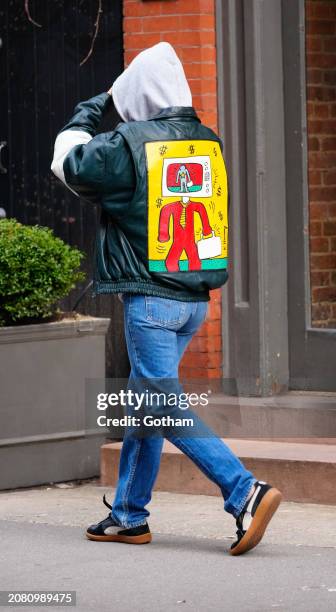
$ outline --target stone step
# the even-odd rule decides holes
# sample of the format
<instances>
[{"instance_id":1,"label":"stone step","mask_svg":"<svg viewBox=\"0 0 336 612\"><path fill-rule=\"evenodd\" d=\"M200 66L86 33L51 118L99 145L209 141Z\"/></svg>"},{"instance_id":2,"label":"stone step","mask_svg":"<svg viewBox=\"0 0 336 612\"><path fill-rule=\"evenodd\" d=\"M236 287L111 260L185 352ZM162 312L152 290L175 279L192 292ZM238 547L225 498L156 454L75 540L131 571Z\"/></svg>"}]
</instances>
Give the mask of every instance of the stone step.
<instances>
[{"instance_id":1,"label":"stone step","mask_svg":"<svg viewBox=\"0 0 336 612\"><path fill-rule=\"evenodd\" d=\"M268 481L281 490L286 501L308 502L324 504L336 504L336 439L306 440L273 440L229 439L225 438L225 442L241 459L246 467L254 473L257 478ZM191 460L169 442L165 440L159 475L155 486L155 490L179 493L213 495L221 495L218 487L208 480L194 464ZM105 443L101 448L101 485L115 487L117 481L119 460L121 446L120 442Z\"/></svg>"}]
</instances>

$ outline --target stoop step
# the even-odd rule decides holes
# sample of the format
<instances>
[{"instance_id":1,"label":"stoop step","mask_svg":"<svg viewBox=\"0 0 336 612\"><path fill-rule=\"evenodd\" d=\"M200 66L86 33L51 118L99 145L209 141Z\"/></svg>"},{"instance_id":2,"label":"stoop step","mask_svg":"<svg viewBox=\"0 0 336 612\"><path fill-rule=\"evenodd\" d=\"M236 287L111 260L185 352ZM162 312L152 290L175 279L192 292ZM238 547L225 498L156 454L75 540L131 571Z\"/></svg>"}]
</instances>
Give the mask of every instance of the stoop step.
<instances>
[{"instance_id":1,"label":"stoop step","mask_svg":"<svg viewBox=\"0 0 336 612\"><path fill-rule=\"evenodd\" d=\"M292 440L277 440L225 439L225 443L240 457L246 467L254 473L257 478L268 481L281 490L285 500L290 501L319 503L324 504L336 504L336 439L322 439L314 442L310 440L297 442ZM220 495L219 488L205 477L190 459L169 442L165 440L159 474L154 490L179 493L213 495ZM101 485L115 487L117 481L121 442L113 442L104 444L101 448Z\"/></svg>"}]
</instances>

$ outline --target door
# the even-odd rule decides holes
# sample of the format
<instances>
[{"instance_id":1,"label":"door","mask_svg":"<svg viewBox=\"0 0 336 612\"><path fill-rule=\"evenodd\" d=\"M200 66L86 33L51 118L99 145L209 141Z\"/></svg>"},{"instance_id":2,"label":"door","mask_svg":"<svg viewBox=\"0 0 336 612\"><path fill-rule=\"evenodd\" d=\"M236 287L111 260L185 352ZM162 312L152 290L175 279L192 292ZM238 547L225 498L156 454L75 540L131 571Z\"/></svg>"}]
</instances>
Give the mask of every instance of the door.
<instances>
[{"instance_id":1,"label":"door","mask_svg":"<svg viewBox=\"0 0 336 612\"><path fill-rule=\"evenodd\" d=\"M336 330L316 328L311 324L311 292L309 282L309 256L305 74L305 0L220 0L217 4L217 29L219 125L227 161L230 191L230 281L223 291L224 388L231 394L268 396L290 389L297 390L336 391Z\"/></svg>"},{"instance_id":2,"label":"door","mask_svg":"<svg viewBox=\"0 0 336 612\"><path fill-rule=\"evenodd\" d=\"M7 217L14 217L23 223L49 226L62 239L86 252L85 270L87 274L87 281L72 293L61 305L70 311L82 289L91 278L91 263L98 209L82 202L63 186L50 172L54 141L58 132L70 117L76 104L107 89L123 68L122 17L122 1L104 2L99 18L99 28L91 55L84 64L80 65L90 50L99 4L90 0L55 0L44 2L36 0L1 0L0 12L0 206L6 210ZM110 377L127 375L128 366L122 330L122 317L121 306L116 298L105 296L93 300L87 293L77 310L94 315L107 315L113 319L113 331L108 334L107 373ZM116 114L111 110L100 130L111 129L116 121ZM28 6L29 16L24 8Z\"/></svg>"}]
</instances>

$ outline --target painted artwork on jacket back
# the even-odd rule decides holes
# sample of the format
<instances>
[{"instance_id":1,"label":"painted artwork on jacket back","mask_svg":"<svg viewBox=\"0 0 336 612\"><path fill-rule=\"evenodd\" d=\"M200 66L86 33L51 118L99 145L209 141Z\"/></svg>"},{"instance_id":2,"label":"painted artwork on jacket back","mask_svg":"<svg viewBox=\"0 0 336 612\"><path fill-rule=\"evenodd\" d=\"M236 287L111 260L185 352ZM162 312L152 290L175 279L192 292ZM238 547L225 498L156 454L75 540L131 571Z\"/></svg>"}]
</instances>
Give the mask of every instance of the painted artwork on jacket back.
<instances>
[{"instance_id":1,"label":"painted artwork on jacket back","mask_svg":"<svg viewBox=\"0 0 336 612\"><path fill-rule=\"evenodd\" d=\"M148 179L148 269L153 272L169 272L226 269L228 253L228 206L227 177L223 157L218 143L213 141L197 140L193 141L171 141L145 143Z\"/></svg>"}]
</instances>

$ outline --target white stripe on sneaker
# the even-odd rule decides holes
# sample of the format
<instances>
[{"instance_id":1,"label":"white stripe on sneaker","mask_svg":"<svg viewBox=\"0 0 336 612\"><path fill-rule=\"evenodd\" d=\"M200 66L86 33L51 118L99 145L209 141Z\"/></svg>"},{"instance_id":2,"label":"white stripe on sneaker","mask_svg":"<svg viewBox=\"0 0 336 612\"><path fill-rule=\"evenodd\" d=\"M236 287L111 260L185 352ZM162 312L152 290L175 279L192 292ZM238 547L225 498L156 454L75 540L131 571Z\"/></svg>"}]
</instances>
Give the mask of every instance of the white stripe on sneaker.
<instances>
[{"instance_id":1,"label":"white stripe on sneaker","mask_svg":"<svg viewBox=\"0 0 336 612\"><path fill-rule=\"evenodd\" d=\"M246 510L243 517L242 526L243 531L247 531L251 524L253 518L251 512L256 499L261 489L261 487L258 482L258 486L256 488L254 493L250 499Z\"/></svg>"},{"instance_id":2,"label":"white stripe on sneaker","mask_svg":"<svg viewBox=\"0 0 336 612\"><path fill-rule=\"evenodd\" d=\"M258 494L261 489L261 485L260 487L258 483L258 485L255 489L255 491L249 501L246 512L247 512L251 513L254 503Z\"/></svg>"},{"instance_id":3,"label":"white stripe on sneaker","mask_svg":"<svg viewBox=\"0 0 336 612\"><path fill-rule=\"evenodd\" d=\"M104 529L104 534L107 535L111 535L116 534L122 529L120 526L116 525L117 526L111 526Z\"/></svg>"}]
</instances>

